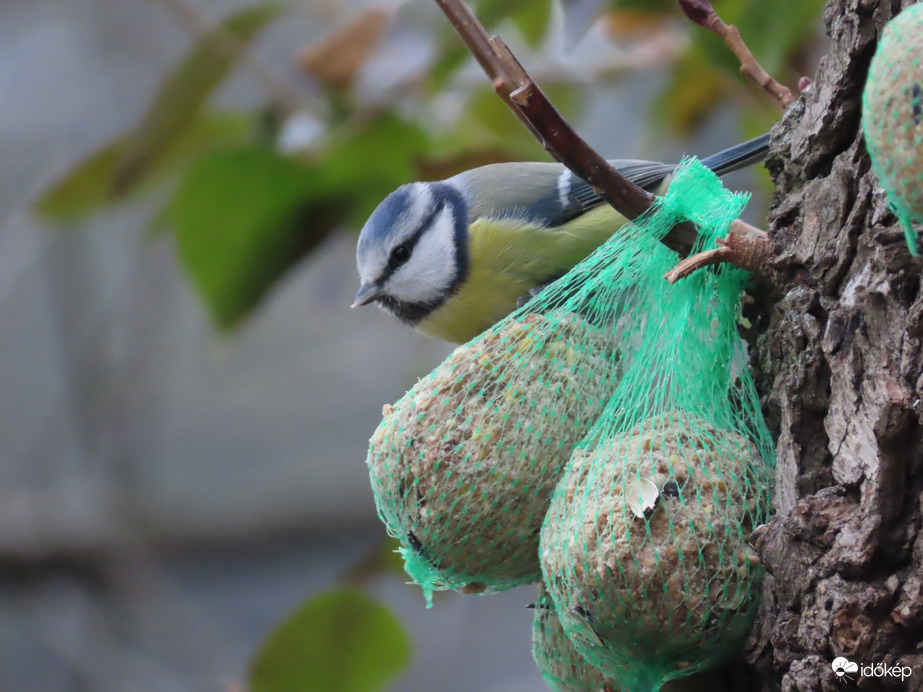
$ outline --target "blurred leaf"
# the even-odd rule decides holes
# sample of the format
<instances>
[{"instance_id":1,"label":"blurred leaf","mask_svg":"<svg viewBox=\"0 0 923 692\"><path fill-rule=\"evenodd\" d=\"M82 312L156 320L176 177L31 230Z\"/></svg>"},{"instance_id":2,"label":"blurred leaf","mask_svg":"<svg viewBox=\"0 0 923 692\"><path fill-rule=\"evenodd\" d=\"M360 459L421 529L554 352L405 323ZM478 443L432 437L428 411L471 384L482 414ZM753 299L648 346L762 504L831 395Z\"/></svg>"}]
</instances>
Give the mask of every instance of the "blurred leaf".
<instances>
[{"instance_id":1,"label":"blurred leaf","mask_svg":"<svg viewBox=\"0 0 923 692\"><path fill-rule=\"evenodd\" d=\"M118 163L125 149L125 137L120 137L93 153L83 160L49 188L43 192L36 202L36 208L45 215L57 218L67 218L81 215L113 199L112 184Z\"/></svg>"},{"instance_id":2,"label":"blurred leaf","mask_svg":"<svg viewBox=\"0 0 923 692\"><path fill-rule=\"evenodd\" d=\"M736 22L743 38L747 42L748 46L767 72L779 80L790 57L800 46L807 34L816 29L819 17L825 5L825 0L773 0L769 3L764 0L749 0Z\"/></svg>"},{"instance_id":3,"label":"blurred leaf","mask_svg":"<svg viewBox=\"0 0 923 692\"><path fill-rule=\"evenodd\" d=\"M119 164L129 146L130 134L120 136L84 159L43 193L35 203L37 209L48 217L63 219L84 215L103 205L117 200L134 190L135 186L115 191L114 182ZM153 161L148 179L152 180L177 168L194 157L220 144L243 139L250 129L249 119L241 114L204 112L197 115L179 135L168 142Z\"/></svg>"},{"instance_id":4,"label":"blurred leaf","mask_svg":"<svg viewBox=\"0 0 923 692\"><path fill-rule=\"evenodd\" d=\"M742 101L739 117L741 136L744 140L753 138L770 131L780 118L780 110L777 102L773 99L766 97L765 93L754 86L752 89L757 97Z\"/></svg>"},{"instance_id":5,"label":"blurred leaf","mask_svg":"<svg viewBox=\"0 0 923 692\"><path fill-rule=\"evenodd\" d=\"M176 235L179 257L194 286L206 304L219 327L228 328L236 324L252 310L287 269L325 238L341 219L344 207L324 183L321 175L267 148L236 146L215 151L202 157L189 168L179 185L167 212Z\"/></svg>"},{"instance_id":6,"label":"blurred leaf","mask_svg":"<svg viewBox=\"0 0 923 692\"><path fill-rule=\"evenodd\" d=\"M373 692L383 689L409 662L410 646L408 637L397 618L385 607L357 589L338 589L311 598L283 622L265 641L251 664L249 686L252 692Z\"/></svg>"},{"instance_id":7,"label":"blurred leaf","mask_svg":"<svg viewBox=\"0 0 923 692\"><path fill-rule=\"evenodd\" d=\"M460 129L464 135L472 136L481 141L488 140L496 144L500 143L527 158L539 156L540 146L529 132L491 88L486 87L477 90L469 95L465 116L465 122L460 123ZM475 126L480 127L483 131L474 130Z\"/></svg>"},{"instance_id":8,"label":"blurred leaf","mask_svg":"<svg viewBox=\"0 0 923 692\"><path fill-rule=\"evenodd\" d=\"M322 170L325 183L328 187L349 194L353 200L346 211L351 225L358 229L384 197L400 185L416 179L416 161L430 149L429 139L421 127L389 113L384 113L364 123L362 127L331 139L321 161L316 164Z\"/></svg>"},{"instance_id":9,"label":"blurred leaf","mask_svg":"<svg viewBox=\"0 0 923 692\"><path fill-rule=\"evenodd\" d=\"M458 124L453 144L456 148L493 146L507 157L510 153L520 160L547 160L548 156L541 146L492 89L488 86L469 95L466 109ZM580 101L579 97L581 90L573 85L556 84L545 86L544 91L556 108L568 117L573 117Z\"/></svg>"},{"instance_id":10,"label":"blurred leaf","mask_svg":"<svg viewBox=\"0 0 923 692\"><path fill-rule=\"evenodd\" d=\"M219 25L204 33L193 48L178 64L162 84L158 94L137 127L127 139L119 161L113 186L119 192L131 187L143 176L165 147L187 127L215 89L235 65L240 57L238 47L249 42L261 28L281 12L283 6L261 3L255 6L238 10Z\"/></svg>"},{"instance_id":11,"label":"blurred leaf","mask_svg":"<svg viewBox=\"0 0 923 692\"><path fill-rule=\"evenodd\" d=\"M703 120L708 116L719 103L725 89L725 81L719 77L712 65L697 50L690 50L676 63L669 82L656 101L654 110L663 126L675 134L681 136L687 135Z\"/></svg>"},{"instance_id":12,"label":"blurred leaf","mask_svg":"<svg viewBox=\"0 0 923 692\"><path fill-rule=\"evenodd\" d=\"M722 3L714 3L717 11L724 21L737 26L743 39L762 66L775 78L781 79L791 57L799 50L804 39L816 28L825 0L772 0L726 0ZM694 48L709 60L713 66L720 68L736 79L745 79L739 76L740 63L723 41L709 31L697 27L693 35Z\"/></svg>"},{"instance_id":13,"label":"blurred leaf","mask_svg":"<svg viewBox=\"0 0 923 692\"><path fill-rule=\"evenodd\" d=\"M316 43L299 52L298 61L305 70L316 77L328 86L342 88L349 85L357 71L363 66L379 43L388 27L391 14L380 7L371 7L366 9L350 21Z\"/></svg>"},{"instance_id":14,"label":"blurred leaf","mask_svg":"<svg viewBox=\"0 0 923 692\"><path fill-rule=\"evenodd\" d=\"M303 162L287 158L270 148L254 146L227 147L204 156L191 166L180 182L166 215L176 233L179 256L186 271L219 327L230 329L253 310L291 266L321 242L337 225L348 223L358 229L384 197L401 184L415 180L415 161L429 149L424 130L386 113L331 138L325 151Z\"/></svg>"},{"instance_id":15,"label":"blurred leaf","mask_svg":"<svg viewBox=\"0 0 923 692\"><path fill-rule=\"evenodd\" d=\"M518 3L506 3L514 8L509 16L529 46L534 49L540 45L545 36L551 20L552 6L551 0L532 0L528 2Z\"/></svg>"},{"instance_id":16,"label":"blurred leaf","mask_svg":"<svg viewBox=\"0 0 923 692\"><path fill-rule=\"evenodd\" d=\"M221 142L242 136L241 119L233 121L226 116L220 120L214 116L200 117L201 108L211 93L235 64L238 56L227 45L229 40L246 44L257 31L280 12L280 6L262 4L236 12L219 26L205 33L162 84L159 93L136 128L120 136L85 159L40 197L36 206L42 213L59 218L78 216L127 195L153 171L160 172Z\"/></svg>"}]
</instances>

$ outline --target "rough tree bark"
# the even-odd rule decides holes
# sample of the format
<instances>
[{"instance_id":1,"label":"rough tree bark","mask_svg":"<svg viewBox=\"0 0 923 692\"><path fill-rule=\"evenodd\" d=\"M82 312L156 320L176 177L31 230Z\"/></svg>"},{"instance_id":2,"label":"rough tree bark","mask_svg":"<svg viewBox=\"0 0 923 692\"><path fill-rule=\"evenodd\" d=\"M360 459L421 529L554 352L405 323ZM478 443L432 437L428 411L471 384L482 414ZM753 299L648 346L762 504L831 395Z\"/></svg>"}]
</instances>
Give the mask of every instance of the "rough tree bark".
<instances>
[{"instance_id":1,"label":"rough tree bark","mask_svg":"<svg viewBox=\"0 0 923 692\"><path fill-rule=\"evenodd\" d=\"M790 110L773 132L773 152L767 164L777 187L768 225L778 249L775 286L758 289L747 314L754 323L753 362L768 421L778 441L776 517L756 538L757 549L767 570L762 611L746 655L768 690L923 690L923 533L920 529L923 498L923 376L923 296L920 279L922 264L912 259L872 171L860 129L861 92L882 26L913 0L830 0L824 15L831 42L811 88ZM911 665L914 674L908 681L860 676L854 683L838 681L830 665L838 655L861 664Z\"/></svg>"}]
</instances>

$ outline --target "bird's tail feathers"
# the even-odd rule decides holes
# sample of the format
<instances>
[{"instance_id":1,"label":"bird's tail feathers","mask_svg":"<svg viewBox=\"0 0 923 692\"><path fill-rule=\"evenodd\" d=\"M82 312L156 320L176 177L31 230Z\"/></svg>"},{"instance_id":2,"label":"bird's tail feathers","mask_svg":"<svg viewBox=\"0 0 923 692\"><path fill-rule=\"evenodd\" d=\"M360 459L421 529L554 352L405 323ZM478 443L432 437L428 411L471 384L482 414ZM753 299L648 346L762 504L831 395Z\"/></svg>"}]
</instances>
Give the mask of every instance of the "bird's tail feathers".
<instances>
[{"instance_id":1,"label":"bird's tail feathers","mask_svg":"<svg viewBox=\"0 0 923 692\"><path fill-rule=\"evenodd\" d=\"M701 162L720 176L725 174L760 162L765 159L769 148L770 136L768 133L723 150L705 158Z\"/></svg>"}]
</instances>

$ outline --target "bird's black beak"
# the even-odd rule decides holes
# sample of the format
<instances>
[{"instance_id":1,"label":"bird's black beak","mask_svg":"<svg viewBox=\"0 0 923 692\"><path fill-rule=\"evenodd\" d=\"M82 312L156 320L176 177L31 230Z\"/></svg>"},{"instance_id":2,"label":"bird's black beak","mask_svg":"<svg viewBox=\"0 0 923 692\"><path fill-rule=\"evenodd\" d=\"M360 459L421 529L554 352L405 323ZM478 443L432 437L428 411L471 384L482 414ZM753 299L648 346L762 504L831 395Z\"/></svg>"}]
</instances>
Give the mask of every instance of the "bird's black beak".
<instances>
[{"instance_id":1,"label":"bird's black beak","mask_svg":"<svg viewBox=\"0 0 923 692\"><path fill-rule=\"evenodd\" d=\"M360 287L356 295L354 302L350 307L353 308L366 305L382 296L382 289L374 283L363 283Z\"/></svg>"}]
</instances>

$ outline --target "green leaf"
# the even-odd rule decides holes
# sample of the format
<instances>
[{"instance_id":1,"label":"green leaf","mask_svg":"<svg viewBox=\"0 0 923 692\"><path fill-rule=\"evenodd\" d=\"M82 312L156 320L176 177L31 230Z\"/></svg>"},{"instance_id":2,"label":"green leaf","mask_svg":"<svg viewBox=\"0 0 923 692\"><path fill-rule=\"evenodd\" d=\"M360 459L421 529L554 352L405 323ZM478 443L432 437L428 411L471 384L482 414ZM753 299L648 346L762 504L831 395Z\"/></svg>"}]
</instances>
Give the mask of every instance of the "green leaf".
<instances>
[{"instance_id":1,"label":"green leaf","mask_svg":"<svg viewBox=\"0 0 923 692\"><path fill-rule=\"evenodd\" d=\"M129 146L130 134L120 136L88 156L44 192L35 203L37 210L50 218L65 219L86 215L101 206L118 200L134 190L138 185L116 190L114 183L119 166ZM179 135L168 142L153 161L145 182L153 181L158 177L178 168L193 158L218 145L243 139L251 128L248 118L239 114L202 112L197 115Z\"/></svg>"},{"instance_id":2,"label":"green leaf","mask_svg":"<svg viewBox=\"0 0 923 692\"><path fill-rule=\"evenodd\" d=\"M819 16L823 9L825 0L738 0L728 0L720 5L715 3L719 16L729 24L736 25L748 47L766 71L777 79L783 79L789 59L800 50L802 43L811 32L817 29ZM712 65L721 69L736 79L745 79L739 75L740 63L722 40L710 32L698 27L693 36L693 50L699 51Z\"/></svg>"},{"instance_id":3,"label":"green leaf","mask_svg":"<svg viewBox=\"0 0 923 692\"><path fill-rule=\"evenodd\" d=\"M680 136L686 136L709 115L721 103L726 91L726 80L723 73L718 73L701 53L693 47L680 58L675 65L670 79L657 99L653 110L660 122L660 126L666 127L670 132Z\"/></svg>"},{"instance_id":4,"label":"green leaf","mask_svg":"<svg viewBox=\"0 0 923 692\"><path fill-rule=\"evenodd\" d=\"M353 198L348 210L350 225L359 228L385 196L402 184L416 180L416 162L427 153L430 147L429 139L421 127L403 120L390 113L383 113L364 124L362 128L331 138L322 160L317 163L318 170L322 171L325 185Z\"/></svg>"},{"instance_id":5,"label":"green leaf","mask_svg":"<svg viewBox=\"0 0 923 692\"><path fill-rule=\"evenodd\" d=\"M130 188L147 170L163 148L191 122L212 93L238 61L241 53L239 47L249 42L266 23L275 18L284 9L279 5L262 3L256 6L237 11L219 25L205 32L162 84L157 96L128 140L120 159L113 183L116 189Z\"/></svg>"},{"instance_id":6,"label":"green leaf","mask_svg":"<svg viewBox=\"0 0 923 692\"><path fill-rule=\"evenodd\" d=\"M548 155L532 135L515 116L504 102L488 85L475 91L469 96L466 109L458 123L453 146L473 148L488 145L507 152L514 152L520 160L548 160ZM580 88L565 84L548 84L544 90L552 104L567 117L573 118L579 104Z\"/></svg>"},{"instance_id":7,"label":"green leaf","mask_svg":"<svg viewBox=\"0 0 923 692\"><path fill-rule=\"evenodd\" d=\"M195 288L205 302L218 326L225 329L234 326L256 306L285 271L325 238L342 219L344 206L324 183L316 170L307 168L267 148L236 146L215 151L202 157L190 167L179 184L168 210L168 217L175 231L179 257Z\"/></svg>"},{"instance_id":8,"label":"green leaf","mask_svg":"<svg viewBox=\"0 0 923 692\"><path fill-rule=\"evenodd\" d=\"M112 200L112 183L116 169L125 149L125 137L119 137L87 157L42 193L34 205L38 211L49 217L62 219L80 216Z\"/></svg>"},{"instance_id":9,"label":"green leaf","mask_svg":"<svg viewBox=\"0 0 923 692\"><path fill-rule=\"evenodd\" d=\"M764 0L748 0L736 22L743 38L764 69L774 77L780 79L789 59L800 47L807 35L818 27L818 19L824 7L826 0L773 0L769 3Z\"/></svg>"},{"instance_id":10,"label":"green leaf","mask_svg":"<svg viewBox=\"0 0 923 692\"><path fill-rule=\"evenodd\" d=\"M357 589L338 589L311 598L286 619L265 641L251 664L249 686L252 692L374 692L382 689L401 672L409 661L410 653L409 639L396 617L385 607Z\"/></svg>"},{"instance_id":11,"label":"green leaf","mask_svg":"<svg viewBox=\"0 0 923 692\"><path fill-rule=\"evenodd\" d=\"M241 119L202 117L202 108L212 92L237 62L238 52L229 47L229 43L244 44L249 42L264 25L279 14L281 6L263 4L238 11L218 26L205 33L162 84L159 93L136 128L114 140L86 158L41 196L37 203L38 211L55 218L65 218L83 215L102 205L122 198L136 189L141 182L221 142L242 137L244 130Z\"/></svg>"},{"instance_id":12,"label":"green leaf","mask_svg":"<svg viewBox=\"0 0 923 692\"><path fill-rule=\"evenodd\" d=\"M552 6L551 0L532 0L529 2L521 3L510 14L511 19L529 46L533 48L537 48L545 36L551 20Z\"/></svg>"},{"instance_id":13,"label":"green leaf","mask_svg":"<svg viewBox=\"0 0 923 692\"><path fill-rule=\"evenodd\" d=\"M460 129L467 134L478 136L481 141L488 137L497 144L501 143L529 158L541 157L541 146L510 110L501 98L489 86L478 90L470 94L464 120L470 122L460 122ZM482 134L468 128L475 125L483 129Z\"/></svg>"},{"instance_id":14,"label":"green leaf","mask_svg":"<svg viewBox=\"0 0 923 692\"><path fill-rule=\"evenodd\" d=\"M197 293L201 296L218 326L225 329L235 326L259 304L285 272L341 223L359 228L383 198L401 184L415 180L416 162L428 149L428 139L421 128L386 113L328 139L326 150L304 162L288 158L271 149L258 146L225 147L204 156L190 167L178 186L166 215L175 232L180 259Z\"/></svg>"}]
</instances>

